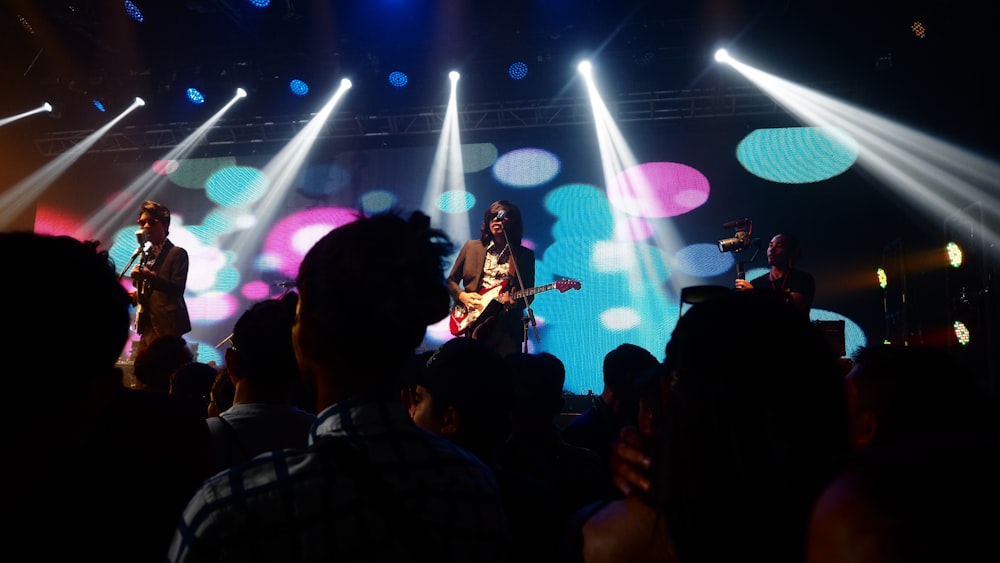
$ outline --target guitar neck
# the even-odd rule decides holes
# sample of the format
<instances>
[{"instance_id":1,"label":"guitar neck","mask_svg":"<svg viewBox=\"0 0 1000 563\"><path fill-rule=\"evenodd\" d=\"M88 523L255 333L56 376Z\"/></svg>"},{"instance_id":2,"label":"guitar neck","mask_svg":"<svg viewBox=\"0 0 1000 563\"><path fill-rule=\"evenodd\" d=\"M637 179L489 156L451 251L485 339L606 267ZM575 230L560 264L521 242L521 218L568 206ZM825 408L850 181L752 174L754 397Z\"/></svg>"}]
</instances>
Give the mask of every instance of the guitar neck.
<instances>
[{"instance_id":1,"label":"guitar neck","mask_svg":"<svg viewBox=\"0 0 1000 563\"><path fill-rule=\"evenodd\" d=\"M557 283L552 283L541 286L534 287L519 291L512 292L511 295L514 299L519 299L523 297L528 296L534 295L538 293L548 291L556 288Z\"/></svg>"}]
</instances>

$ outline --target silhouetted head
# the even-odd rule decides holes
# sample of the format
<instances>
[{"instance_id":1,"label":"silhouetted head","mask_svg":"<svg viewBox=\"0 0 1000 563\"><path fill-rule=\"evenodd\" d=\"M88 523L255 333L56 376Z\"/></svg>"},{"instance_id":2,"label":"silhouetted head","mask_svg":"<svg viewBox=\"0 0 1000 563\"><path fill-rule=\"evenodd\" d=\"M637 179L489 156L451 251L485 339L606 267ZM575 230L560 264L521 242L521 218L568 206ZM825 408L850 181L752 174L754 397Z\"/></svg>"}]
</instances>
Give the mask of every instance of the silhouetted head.
<instances>
[{"instance_id":1,"label":"silhouetted head","mask_svg":"<svg viewBox=\"0 0 1000 563\"><path fill-rule=\"evenodd\" d=\"M96 252L96 243L85 243L66 236L54 236L23 232L0 233L0 254L8 265L33 274L28 284L22 276L0 275L0 308L5 325L5 335L0 341L0 372L7 375L3 389L15 401L48 401L56 394L71 397L81 392L99 377L122 377L115 373L115 364L129 336L129 298L106 254ZM52 274L53 265L61 274Z\"/></svg>"},{"instance_id":2,"label":"silhouetted head","mask_svg":"<svg viewBox=\"0 0 1000 563\"><path fill-rule=\"evenodd\" d=\"M423 339L427 326L439 321L449 313L450 295L444 283L444 260L451 252L452 244L444 233L430 227L429 217L416 211L406 220L393 211L368 217L361 217L328 233L309 250L301 263L296 283L299 299L293 339L300 368L305 370L304 363L329 371L333 366L364 374L368 379L391 375L395 387L401 370Z\"/></svg>"},{"instance_id":3,"label":"silhouetted head","mask_svg":"<svg viewBox=\"0 0 1000 563\"><path fill-rule=\"evenodd\" d=\"M296 293L290 292L280 299L270 299L256 303L241 315L234 327L231 340L232 346L226 353L226 364L237 368L235 375L247 380L260 390L287 391L300 376L292 342L292 329L298 297Z\"/></svg>"},{"instance_id":4,"label":"silhouetted head","mask_svg":"<svg viewBox=\"0 0 1000 563\"><path fill-rule=\"evenodd\" d=\"M670 378L665 394L661 473L657 487L680 560L730 560L750 551L781 561L800 560L804 544L804 522L819 491L841 468L848 453L845 397L839 365L821 332L780 296L769 292L734 292L693 305L679 320L666 349L663 375Z\"/></svg>"}]
</instances>

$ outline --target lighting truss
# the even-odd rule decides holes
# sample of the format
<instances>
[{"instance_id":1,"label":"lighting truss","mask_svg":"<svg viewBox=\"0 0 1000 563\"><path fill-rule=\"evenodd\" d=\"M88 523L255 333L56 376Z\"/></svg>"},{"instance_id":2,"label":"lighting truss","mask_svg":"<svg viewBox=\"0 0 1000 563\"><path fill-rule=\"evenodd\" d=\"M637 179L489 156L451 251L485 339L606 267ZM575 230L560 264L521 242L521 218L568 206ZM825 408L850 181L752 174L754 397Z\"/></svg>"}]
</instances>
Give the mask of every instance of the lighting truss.
<instances>
[{"instance_id":1,"label":"lighting truss","mask_svg":"<svg viewBox=\"0 0 1000 563\"><path fill-rule=\"evenodd\" d=\"M772 99L753 86L713 90L681 90L626 93L607 103L611 115L618 124L688 119L777 114L785 113ZM580 97L471 104L461 107L458 112L459 129L464 132L537 128L582 125L592 123L593 113L589 97ZM318 139L346 139L371 137L439 134L445 119L446 105L401 110L375 115L349 114L333 115L318 135ZM269 117L221 121L209 131L203 144L210 146L229 145L247 145L288 142L308 124L311 116ZM105 153L169 149L175 146L197 129L199 123L170 123L142 127L128 126L103 136L88 152ZM42 156L56 156L70 150L94 130L73 130L44 134L33 141ZM856 87L851 83L830 83L812 87L834 96L849 99L856 95Z\"/></svg>"}]
</instances>

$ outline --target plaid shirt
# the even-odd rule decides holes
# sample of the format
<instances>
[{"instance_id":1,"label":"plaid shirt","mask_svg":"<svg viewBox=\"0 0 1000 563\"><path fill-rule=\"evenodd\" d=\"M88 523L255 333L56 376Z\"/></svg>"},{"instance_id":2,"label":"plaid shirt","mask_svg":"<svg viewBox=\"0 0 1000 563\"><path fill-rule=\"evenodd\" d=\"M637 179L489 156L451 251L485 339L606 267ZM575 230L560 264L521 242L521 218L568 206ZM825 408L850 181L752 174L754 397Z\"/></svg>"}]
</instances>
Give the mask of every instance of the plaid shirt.
<instances>
[{"instance_id":1,"label":"plaid shirt","mask_svg":"<svg viewBox=\"0 0 1000 563\"><path fill-rule=\"evenodd\" d=\"M167 555L170 562L216 561L401 561L424 560L463 562L509 560L509 533L494 474L480 460L449 442L415 426L400 401L356 397L331 406L318 415L307 449L272 451L208 479L187 505Z\"/></svg>"}]
</instances>

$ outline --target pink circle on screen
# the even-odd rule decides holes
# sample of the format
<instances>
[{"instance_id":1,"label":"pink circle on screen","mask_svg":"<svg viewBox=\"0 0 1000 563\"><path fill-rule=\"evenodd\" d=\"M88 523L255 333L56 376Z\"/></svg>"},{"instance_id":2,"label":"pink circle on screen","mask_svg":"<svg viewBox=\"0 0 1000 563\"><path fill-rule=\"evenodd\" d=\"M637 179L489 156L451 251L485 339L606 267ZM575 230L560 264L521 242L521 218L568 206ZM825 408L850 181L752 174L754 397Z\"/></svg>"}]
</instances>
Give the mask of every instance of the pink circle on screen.
<instances>
[{"instance_id":1,"label":"pink circle on screen","mask_svg":"<svg viewBox=\"0 0 1000 563\"><path fill-rule=\"evenodd\" d=\"M321 207L298 212L283 219L270 230L264 244L264 252L278 260L275 269L291 279L297 275L300 262L312 245L334 228L353 222L357 217L357 211L349 208L329 207Z\"/></svg>"},{"instance_id":2,"label":"pink circle on screen","mask_svg":"<svg viewBox=\"0 0 1000 563\"><path fill-rule=\"evenodd\" d=\"M708 199L710 188L707 178L697 170L689 166L677 163L663 162L654 162L641 164L625 170L617 175L610 184L607 191L609 201L617 208L631 215L642 217L671 217L681 215L703 205Z\"/></svg>"}]
</instances>

